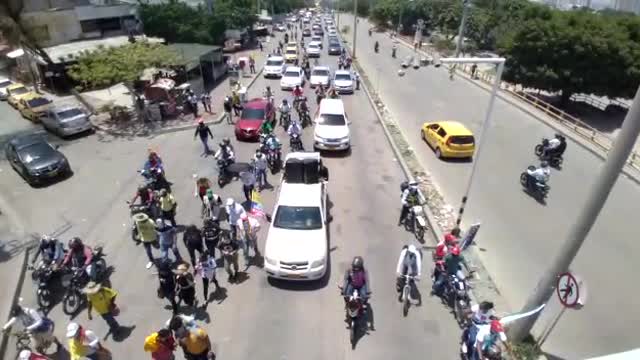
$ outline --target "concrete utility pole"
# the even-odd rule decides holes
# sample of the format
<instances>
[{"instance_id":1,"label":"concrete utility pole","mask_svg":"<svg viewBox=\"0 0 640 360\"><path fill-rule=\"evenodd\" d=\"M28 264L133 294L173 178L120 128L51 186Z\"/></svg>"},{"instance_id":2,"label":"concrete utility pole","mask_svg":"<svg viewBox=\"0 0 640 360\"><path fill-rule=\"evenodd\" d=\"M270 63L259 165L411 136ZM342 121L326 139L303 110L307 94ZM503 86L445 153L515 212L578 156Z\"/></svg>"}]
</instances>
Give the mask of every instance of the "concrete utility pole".
<instances>
[{"instance_id":1,"label":"concrete utility pole","mask_svg":"<svg viewBox=\"0 0 640 360\"><path fill-rule=\"evenodd\" d=\"M462 18L461 21L459 29L458 38L456 44L455 56L456 58L460 56L460 53L462 49L462 43L464 36L464 32L468 15L468 11L469 5L470 0L463 0Z\"/></svg>"},{"instance_id":2,"label":"concrete utility pole","mask_svg":"<svg viewBox=\"0 0 640 360\"><path fill-rule=\"evenodd\" d=\"M567 239L560 249L550 267L544 273L535 290L526 303L522 311L528 311L548 302L555 289L557 278L560 274L566 272L580 249L596 220L631 153L640 132L640 86L637 91L632 105L622 125L622 129L617 137L601 171L592 188L587 200L573 226ZM530 316L515 323L508 333L513 341L521 341L529 334L540 313Z\"/></svg>"},{"instance_id":3,"label":"concrete utility pole","mask_svg":"<svg viewBox=\"0 0 640 360\"><path fill-rule=\"evenodd\" d=\"M354 16L353 35L353 49L352 56L354 60L356 57L356 50L357 30L357 24L358 20L357 9L358 0L354 0Z\"/></svg>"}]
</instances>

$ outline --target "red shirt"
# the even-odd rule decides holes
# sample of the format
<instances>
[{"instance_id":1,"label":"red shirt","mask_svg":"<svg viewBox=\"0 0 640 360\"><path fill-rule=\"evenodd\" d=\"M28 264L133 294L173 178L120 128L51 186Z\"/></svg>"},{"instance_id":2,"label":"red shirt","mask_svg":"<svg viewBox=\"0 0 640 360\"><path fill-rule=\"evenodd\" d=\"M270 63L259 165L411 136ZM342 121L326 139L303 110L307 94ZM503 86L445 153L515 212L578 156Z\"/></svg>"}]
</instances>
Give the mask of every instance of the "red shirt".
<instances>
[{"instance_id":1,"label":"red shirt","mask_svg":"<svg viewBox=\"0 0 640 360\"><path fill-rule=\"evenodd\" d=\"M159 349L151 354L153 360L172 360L173 353L176 347L175 341L173 337L169 337L166 341L158 341Z\"/></svg>"}]
</instances>

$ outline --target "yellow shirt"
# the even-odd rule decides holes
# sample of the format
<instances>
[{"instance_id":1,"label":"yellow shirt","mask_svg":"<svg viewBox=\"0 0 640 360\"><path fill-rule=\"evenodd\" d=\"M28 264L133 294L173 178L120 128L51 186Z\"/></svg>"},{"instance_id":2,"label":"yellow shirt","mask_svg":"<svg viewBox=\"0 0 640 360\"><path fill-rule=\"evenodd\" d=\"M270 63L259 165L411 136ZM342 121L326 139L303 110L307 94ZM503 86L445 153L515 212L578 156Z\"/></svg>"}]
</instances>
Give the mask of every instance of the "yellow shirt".
<instances>
[{"instance_id":1,"label":"yellow shirt","mask_svg":"<svg viewBox=\"0 0 640 360\"><path fill-rule=\"evenodd\" d=\"M111 308L112 299L117 295L117 292L109 288L103 287L101 290L94 294L87 294L87 298L93 309L95 309L98 314L102 315L110 312Z\"/></svg>"},{"instance_id":2,"label":"yellow shirt","mask_svg":"<svg viewBox=\"0 0 640 360\"><path fill-rule=\"evenodd\" d=\"M150 219L145 220L147 221L136 223L138 231L139 237L142 242L153 242L157 241L157 234L154 222Z\"/></svg>"},{"instance_id":3,"label":"yellow shirt","mask_svg":"<svg viewBox=\"0 0 640 360\"><path fill-rule=\"evenodd\" d=\"M160 198L160 206L162 211L172 211L175 203L175 200L172 194L168 194L165 196Z\"/></svg>"},{"instance_id":4,"label":"yellow shirt","mask_svg":"<svg viewBox=\"0 0 640 360\"><path fill-rule=\"evenodd\" d=\"M187 352L194 355L198 355L203 353L209 349L209 341L208 336L205 331L201 327L196 329L189 329L187 337L183 340L183 344Z\"/></svg>"}]
</instances>

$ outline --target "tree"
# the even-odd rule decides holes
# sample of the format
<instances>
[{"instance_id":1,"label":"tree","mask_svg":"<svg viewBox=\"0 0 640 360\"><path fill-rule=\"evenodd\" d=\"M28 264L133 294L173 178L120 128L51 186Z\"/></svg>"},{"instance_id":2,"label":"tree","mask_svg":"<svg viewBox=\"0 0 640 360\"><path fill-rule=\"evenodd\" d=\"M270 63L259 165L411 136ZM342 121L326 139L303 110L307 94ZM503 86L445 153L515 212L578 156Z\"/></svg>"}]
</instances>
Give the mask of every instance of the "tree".
<instances>
[{"instance_id":1,"label":"tree","mask_svg":"<svg viewBox=\"0 0 640 360\"><path fill-rule=\"evenodd\" d=\"M7 39L10 44L23 47L40 56L48 64L52 66L53 62L49 56L38 43L23 22L21 16L24 6L23 0L2 0L0 3L0 33Z\"/></svg>"},{"instance_id":2,"label":"tree","mask_svg":"<svg viewBox=\"0 0 640 360\"><path fill-rule=\"evenodd\" d=\"M561 104L565 105L573 93L586 93L616 97L632 97L640 80L640 43L638 42L640 21L633 19L620 23L607 18L584 12L553 12L551 17L539 17L528 20L517 30L512 39L501 50L507 59L505 75L505 79L525 86L554 92L561 91Z\"/></svg>"},{"instance_id":3,"label":"tree","mask_svg":"<svg viewBox=\"0 0 640 360\"><path fill-rule=\"evenodd\" d=\"M117 47L101 48L92 52L85 53L77 58L77 63L72 65L68 71L68 75L74 80L81 84L82 90L101 88L120 83L131 84L140 77L144 69L152 67L164 68L172 66L179 65L178 55L166 46L161 44L145 42L137 42Z\"/></svg>"}]
</instances>

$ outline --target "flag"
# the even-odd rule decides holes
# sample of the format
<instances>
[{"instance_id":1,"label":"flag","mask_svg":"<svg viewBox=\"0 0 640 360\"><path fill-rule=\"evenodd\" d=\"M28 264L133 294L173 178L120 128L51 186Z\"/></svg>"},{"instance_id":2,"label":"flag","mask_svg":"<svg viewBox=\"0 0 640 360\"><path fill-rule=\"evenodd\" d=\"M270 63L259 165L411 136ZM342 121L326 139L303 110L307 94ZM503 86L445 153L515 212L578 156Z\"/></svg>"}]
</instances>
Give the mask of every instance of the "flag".
<instances>
[{"instance_id":1,"label":"flag","mask_svg":"<svg viewBox=\"0 0 640 360\"><path fill-rule=\"evenodd\" d=\"M265 216L264 210L261 201L261 197L260 193L256 190L255 189L252 191L251 198L251 205L249 213L254 216L260 218Z\"/></svg>"}]
</instances>

